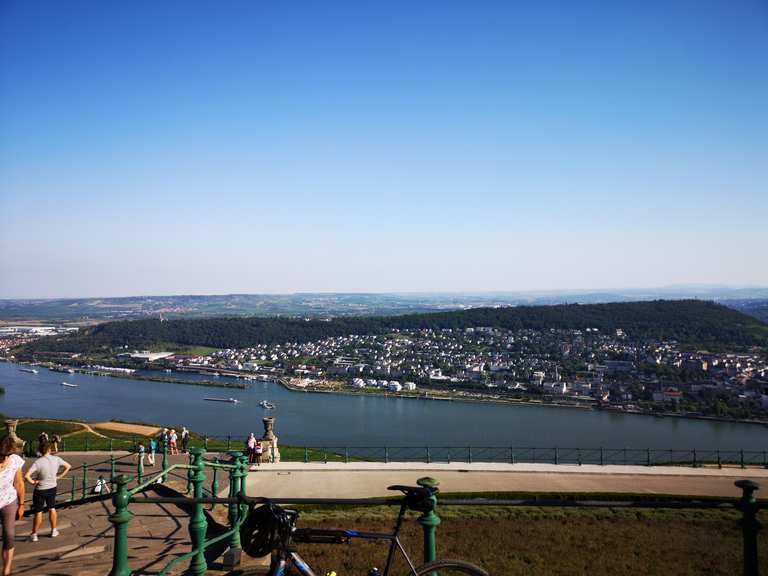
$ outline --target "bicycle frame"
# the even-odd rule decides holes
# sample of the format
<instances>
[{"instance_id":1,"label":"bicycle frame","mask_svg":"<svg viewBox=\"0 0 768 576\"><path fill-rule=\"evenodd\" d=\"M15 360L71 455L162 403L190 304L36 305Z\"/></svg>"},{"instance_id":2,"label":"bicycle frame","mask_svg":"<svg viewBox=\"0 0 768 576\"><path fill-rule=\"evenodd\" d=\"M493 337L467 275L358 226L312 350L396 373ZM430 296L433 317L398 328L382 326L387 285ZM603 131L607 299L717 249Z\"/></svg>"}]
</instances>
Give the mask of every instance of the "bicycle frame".
<instances>
[{"instance_id":1,"label":"bicycle frame","mask_svg":"<svg viewBox=\"0 0 768 576\"><path fill-rule=\"evenodd\" d=\"M338 530L304 529L300 532L302 538L307 536L308 542L312 542L312 536L319 538L315 542L332 543L347 543L352 539L357 538L367 540L382 540L390 542L385 567L382 576L389 576L396 551L399 550L408 565L412 575L417 575L417 569L399 539L399 535L407 508L405 500L401 504L393 533L362 532L354 530ZM288 546L281 550L276 564L270 572L270 576L283 576L288 562L292 563L303 576L317 576L310 567L292 547Z\"/></svg>"}]
</instances>

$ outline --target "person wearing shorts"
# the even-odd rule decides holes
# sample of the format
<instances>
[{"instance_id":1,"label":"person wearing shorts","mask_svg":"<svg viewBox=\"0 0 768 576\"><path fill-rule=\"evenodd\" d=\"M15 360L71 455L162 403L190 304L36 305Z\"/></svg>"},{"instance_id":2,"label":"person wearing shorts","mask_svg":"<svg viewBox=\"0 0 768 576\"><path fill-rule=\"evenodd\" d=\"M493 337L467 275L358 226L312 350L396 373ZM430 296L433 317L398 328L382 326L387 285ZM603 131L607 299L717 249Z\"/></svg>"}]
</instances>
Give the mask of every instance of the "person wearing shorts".
<instances>
[{"instance_id":1,"label":"person wearing shorts","mask_svg":"<svg viewBox=\"0 0 768 576\"><path fill-rule=\"evenodd\" d=\"M42 517L44 510L48 510L51 529L51 537L55 539L59 534L57 527L56 496L57 481L63 478L72 467L58 456L51 454L51 446L47 442L42 444L41 449L43 456L37 459L29 469L24 477L26 481L34 485L33 500L33 510L34 514L31 538L33 542L38 541L38 531L42 523ZM62 466L64 471L59 475L59 470Z\"/></svg>"},{"instance_id":2,"label":"person wearing shorts","mask_svg":"<svg viewBox=\"0 0 768 576\"><path fill-rule=\"evenodd\" d=\"M11 574L15 543L15 522L23 517L24 509L25 488L21 471L25 460L16 454L17 448L13 439L7 436L0 441L0 518L2 522L3 558L3 576L7 576Z\"/></svg>"}]
</instances>

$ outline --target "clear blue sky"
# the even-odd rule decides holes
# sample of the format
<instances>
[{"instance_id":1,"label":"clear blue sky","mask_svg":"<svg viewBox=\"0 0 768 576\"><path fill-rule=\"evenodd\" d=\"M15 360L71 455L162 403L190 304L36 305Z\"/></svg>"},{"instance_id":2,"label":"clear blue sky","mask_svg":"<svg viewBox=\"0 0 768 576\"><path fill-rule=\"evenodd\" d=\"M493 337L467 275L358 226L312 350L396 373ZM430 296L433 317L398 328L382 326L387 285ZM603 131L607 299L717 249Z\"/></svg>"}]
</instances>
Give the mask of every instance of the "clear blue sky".
<instances>
[{"instance_id":1,"label":"clear blue sky","mask_svg":"<svg viewBox=\"0 0 768 576\"><path fill-rule=\"evenodd\" d=\"M332 291L508 290L650 286L683 283L768 285L768 8L765 0L610 2L334 2L144 2L4 0L0 8L0 298L193 293Z\"/></svg>"}]
</instances>

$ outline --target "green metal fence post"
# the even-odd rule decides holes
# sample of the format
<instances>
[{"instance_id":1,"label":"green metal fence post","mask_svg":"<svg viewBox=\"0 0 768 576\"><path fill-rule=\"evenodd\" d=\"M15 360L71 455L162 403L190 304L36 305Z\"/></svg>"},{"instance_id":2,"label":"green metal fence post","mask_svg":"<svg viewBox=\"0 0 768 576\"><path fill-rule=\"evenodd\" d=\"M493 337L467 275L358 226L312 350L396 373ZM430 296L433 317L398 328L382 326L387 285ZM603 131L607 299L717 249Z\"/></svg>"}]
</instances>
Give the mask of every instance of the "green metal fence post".
<instances>
[{"instance_id":1,"label":"green metal fence post","mask_svg":"<svg viewBox=\"0 0 768 576\"><path fill-rule=\"evenodd\" d=\"M82 499L86 498L87 492L87 482L88 464L84 462L83 467L82 490Z\"/></svg>"},{"instance_id":2,"label":"green metal fence post","mask_svg":"<svg viewBox=\"0 0 768 576\"><path fill-rule=\"evenodd\" d=\"M555 447L554 450L554 463L555 465L559 464L559 452L557 447Z\"/></svg>"},{"instance_id":3,"label":"green metal fence post","mask_svg":"<svg viewBox=\"0 0 768 576\"><path fill-rule=\"evenodd\" d=\"M188 494L192 490L193 482L192 478L194 474L194 470L191 466L187 471L187 482L185 492ZM188 458L188 464L193 467L194 459L192 454L190 450Z\"/></svg>"},{"instance_id":4,"label":"green metal fence post","mask_svg":"<svg viewBox=\"0 0 768 576\"><path fill-rule=\"evenodd\" d=\"M211 487L211 494L213 498L218 498L218 493L219 488L218 475L219 471L218 466L214 466L213 471ZM211 506L210 510L213 511L216 506L215 501ZM217 465L219 464L219 460L218 456L215 460L215 464Z\"/></svg>"},{"instance_id":5,"label":"green metal fence post","mask_svg":"<svg viewBox=\"0 0 768 576\"><path fill-rule=\"evenodd\" d=\"M697 452L695 448L692 451L692 467L698 467L697 454Z\"/></svg>"},{"instance_id":6,"label":"green metal fence post","mask_svg":"<svg viewBox=\"0 0 768 576\"><path fill-rule=\"evenodd\" d=\"M323 463L326 463L326 465L328 460L327 457L327 452L325 448L323 448Z\"/></svg>"},{"instance_id":7,"label":"green metal fence post","mask_svg":"<svg viewBox=\"0 0 768 576\"><path fill-rule=\"evenodd\" d=\"M514 448L510 447L509 452L509 458L510 464L515 464Z\"/></svg>"},{"instance_id":8,"label":"green metal fence post","mask_svg":"<svg viewBox=\"0 0 768 576\"><path fill-rule=\"evenodd\" d=\"M227 439L227 451L230 451L231 449L231 434L228 434Z\"/></svg>"},{"instance_id":9,"label":"green metal fence post","mask_svg":"<svg viewBox=\"0 0 768 576\"><path fill-rule=\"evenodd\" d=\"M437 495L439 483L436 479L429 477L424 477L417 480L417 484L430 490L431 494L430 499L432 503L431 509L422 513L422 515L416 521L423 526L423 543L424 563L435 561L437 554L436 531L441 521L440 517L436 514L437 502Z\"/></svg>"},{"instance_id":10,"label":"green metal fence post","mask_svg":"<svg viewBox=\"0 0 768 576\"><path fill-rule=\"evenodd\" d=\"M650 448L647 448L646 451L646 465L650 467L652 465L651 458L651 453Z\"/></svg>"},{"instance_id":11,"label":"green metal fence post","mask_svg":"<svg viewBox=\"0 0 768 576\"><path fill-rule=\"evenodd\" d=\"M431 463L430 452L429 447L426 447L425 451L426 461L427 464Z\"/></svg>"},{"instance_id":12,"label":"green metal fence post","mask_svg":"<svg viewBox=\"0 0 768 576\"><path fill-rule=\"evenodd\" d=\"M71 478L71 486L70 501L74 501L75 499L76 481L76 477L74 474Z\"/></svg>"},{"instance_id":13,"label":"green metal fence post","mask_svg":"<svg viewBox=\"0 0 768 576\"><path fill-rule=\"evenodd\" d=\"M109 451L112 452L113 450L113 440L111 437L109 440Z\"/></svg>"},{"instance_id":14,"label":"green metal fence post","mask_svg":"<svg viewBox=\"0 0 768 576\"><path fill-rule=\"evenodd\" d=\"M230 462L234 467L229 470L228 517L230 530L235 527L239 519L239 505L236 500L237 495L239 492L239 484L240 478L238 472L238 463L239 453L230 452L231 461ZM241 551L241 543L239 531L235 530L230 538L229 549L224 561L227 567L233 567L238 565L240 561Z\"/></svg>"},{"instance_id":15,"label":"green metal fence post","mask_svg":"<svg viewBox=\"0 0 768 576\"><path fill-rule=\"evenodd\" d=\"M578 450L577 448L577 462L580 467L582 464L582 455L580 447Z\"/></svg>"},{"instance_id":16,"label":"green metal fence post","mask_svg":"<svg viewBox=\"0 0 768 576\"><path fill-rule=\"evenodd\" d=\"M536 463L536 450L537 449L533 448L531 450L531 458L533 463Z\"/></svg>"},{"instance_id":17,"label":"green metal fence post","mask_svg":"<svg viewBox=\"0 0 768 576\"><path fill-rule=\"evenodd\" d=\"M389 460L388 447L385 447L384 450L384 459L385 463L389 463Z\"/></svg>"},{"instance_id":18,"label":"green metal fence post","mask_svg":"<svg viewBox=\"0 0 768 576\"><path fill-rule=\"evenodd\" d=\"M170 466L168 455L168 443L165 441L163 441L163 447L162 445L163 455L162 464L163 474L160 479L161 483L165 483L168 477L167 472Z\"/></svg>"},{"instance_id":19,"label":"green metal fence post","mask_svg":"<svg viewBox=\"0 0 768 576\"><path fill-rule=\"evenodd\" d=\"M472 449L470 445L468 448L468 463L471 464L472 462Z\"/></svg>"},{"instance_id":20,"label":"green metal fence post","mask_svg":"<svg viewBox=\"0 0 768 576\"><path fill-rule=\"evenodd\" d=\"M349 463L349 452L348 447L345 447L344 450L344 461L345 463Z\"/></svg>"},{"instance_id":21,"label":"green metal fence post","mask_svg":"<svg viewBox=\"0 0 768 576\"><path fill-rule=\"evenodd\" d=\"M740 451L740 465L743 470L745 467L744 451L742 448Z\"/></svg>"},{"instance_id":22,"label":"green metal fence post","mask_svg":"<svg viewBox=\"0 0 768 576\"><path fill-rule=\"evenodd\" d=\"M604 448L602 447L600 447L600 465L603 466L604 464Z\"/></svg>"},{"instance_id":23,"label":"green metal fence post","mask_svg":"<svg viewBox=\"0 0 768 576\"><path fill-rule=\"evenodd\" d=\"M717 464L719 469L723 469L722 468L721 454L719 448L716 453L717 457Z\"/></svg>"},{"instance_id":24,"label":"green metal fence post","mask_svg":"<svg viewBox=\"0 0 768 576\"><path fill-rule=\"evenodd\" d=\"M196 552L191 561L189 569L190 573L196 576L200 576L204 575L207 569L207 564L203 548L207 529L207 522L203 508L203 503L198 501L194 505L194 511L189 524L189 532L193 550ZM204 450L199 448L194 448L189 451L192 455L192 467L193 474L191 479L193 484L193 496L197 501L203 497L203 484L206 477L204 472L205 466L205 462L203 458Z\"/></svg>"},{"instance_id":25,"label":"green metal fence post","mask_svg":"<svg viewBox=\"0 0 768 576\"><path fill-rule=\"evenodd\" d=\"M114 525L115 533L113 548L113 564L109 576L131 576L131 571L128 562L128 524L134 515L128 511L128 506L130 498L128 492L127 485L131 480L130 476L120 475L117 479L117 490L113 493L112 502L116 511L109 516L109 521Z\"/></svg>"},{"instance_id":26,"label":"green metal fence post","mask_svg":"<svg viewBox=\"0 0 768 576\"><path fill-rule=\"evenodd\" d=\"M110 454L110 478L111 490L114 492L116 489L116 460L114 454Z\"/></svg>"},{"instance_id":27,"label":"green metal fence post","mask_svg":"<svg viewBox=\"0 0 768 576\"><path fill-rule=\"evenodd\" d=\"M84 449L86 452L89 451L89 436L86 435L84 443Z\"/></svg>"},{"instance_id":28,"label":"green metal fence post","mask_svg":"<svg viewBox=\"0 0 768 576\"><path fill-rule=\"evenodd\" d=\"M756 499L754 492L759 489L759 485L753 481L747 480L740 480L735 482L735 485L742 490L742 497L739 503L739 507L743 514L741 522L743 537L743 574L746 576L758 576L759 572L757 546L757 539L758 533L762 527L761 523L757 520L756 515L758 510Z\"/></svg>"},{"instance_id":29,"label":"green metal fence post","mask_svg":"<svg viewBox=\"0 0 768 576\"><path fill-rule=\"evenodd\" d=\"M144 473L144 467L143 458L139 452L137 462L137 481L140 485L143 481Z\"/></svg>"},{"instance_id":30,"label":"green metal fence post","mask_svg":"<svg viewBox=\"0 0 768 576\"><path fill-rule=\"evenodd\" d=\"M304 449L304 463L308 463L309 461L309 456L308 449L306 446Z\"/></svg>"},{"instance_id":31,"label":"green metal fence post","mask_svg":"<svg viewBox=\"0 0 768 576\"><path fill-rule=\"evenodd\" d=\"M207 452L208 452L208 447L209 447L207 434L204 437L204 451Z\"/></svg>"},{"instance_id":32,"label":"green metal fence post","mask_svg":"<svg viewBox=\"0 0 768 576\"><path fill-rule=\"evenodd\" d=\"M238 490L238 495L243 496L247 496L247 480L249 464L246 456L239 452L237 459L237 472L239 477ZM249 507L247 503L241 501L238 510L238 518L241 519L248 515Z\"/></svg>"}]
</instances>

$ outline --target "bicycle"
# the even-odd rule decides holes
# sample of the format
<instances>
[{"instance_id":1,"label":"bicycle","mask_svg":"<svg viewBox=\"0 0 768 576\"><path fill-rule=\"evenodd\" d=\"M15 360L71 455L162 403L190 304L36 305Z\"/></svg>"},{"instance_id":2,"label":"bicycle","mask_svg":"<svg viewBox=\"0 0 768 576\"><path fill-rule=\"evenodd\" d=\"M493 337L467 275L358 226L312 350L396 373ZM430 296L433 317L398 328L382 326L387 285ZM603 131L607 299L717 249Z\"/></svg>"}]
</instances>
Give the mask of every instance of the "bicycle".
<instances>
[{"instance_id":1,"label":"bicycle","mask_svg":"<svg viewBox=\"0 0 768 576\"><path fill-rule=\"evenodd\" d=\"M399 550L409 567L408 576L449 576L453 574L472 576L488 576L487 572L478 566L459 560L438 560L416 567L400 541L399 535L407 511L429 512L434 506L433 495L437 493L437 488L390 485L387 490L400 491L404 494L392 533L364 532L353 530L335 530L304 528L296 528L299 513L295 510L285 509L267 499L241 496L242 500L249 505L249 513L240 530L242 550L250 556L261 558L271 554L271 562L268 576L284 576L291 566L302 576L317 576L314 571L296 550L295 543L347 544L354 539L386 541L390 542L384 570L379 576L390 576L395 553ZM259 508L253 508L257 503L264 503ZM249 572L240 572L241 576L248 576Z\"/></svg>"}]
</instances>

